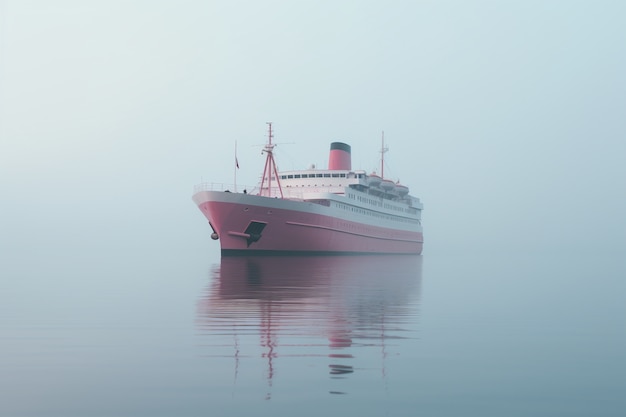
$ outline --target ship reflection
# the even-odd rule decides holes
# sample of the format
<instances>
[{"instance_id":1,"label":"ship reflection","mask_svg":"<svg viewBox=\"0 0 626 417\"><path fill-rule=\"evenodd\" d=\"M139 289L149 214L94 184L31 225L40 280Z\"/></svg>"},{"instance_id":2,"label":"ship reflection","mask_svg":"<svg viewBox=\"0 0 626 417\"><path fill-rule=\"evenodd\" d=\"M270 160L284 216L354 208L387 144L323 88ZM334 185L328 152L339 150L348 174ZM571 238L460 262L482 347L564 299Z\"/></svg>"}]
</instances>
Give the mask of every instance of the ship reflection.
<instances>
[{"instance_id":1,"label":"ship reflection","mask_svg":"<svg viewBox=\"0 0 626 417\"><path fill-rule=\"evenodd\" d=\"M233 342L230 356L234 359L235 377L239 374L240 358L261 357L265 362L265 375L268 387L267 399L271 398L271 389L276 373L276 360L296 357L324 359L326 372L333 379L343 379L362 369L378 369L381 377L386 378L385 362L389 343L405 337L407 323L415 321L419 304L422 262L422 256L385 256L248 257L224 257L213 270L210 285L199 301L198 312L198 325L202 335L213 339L226 337ZM256 346L242 345L239 340L252 337L257 340ZM319 366L303 366L307 372L319 372ZM343 394L343 391L329 390L333 394Z\"/></svg>"}]
</instances>

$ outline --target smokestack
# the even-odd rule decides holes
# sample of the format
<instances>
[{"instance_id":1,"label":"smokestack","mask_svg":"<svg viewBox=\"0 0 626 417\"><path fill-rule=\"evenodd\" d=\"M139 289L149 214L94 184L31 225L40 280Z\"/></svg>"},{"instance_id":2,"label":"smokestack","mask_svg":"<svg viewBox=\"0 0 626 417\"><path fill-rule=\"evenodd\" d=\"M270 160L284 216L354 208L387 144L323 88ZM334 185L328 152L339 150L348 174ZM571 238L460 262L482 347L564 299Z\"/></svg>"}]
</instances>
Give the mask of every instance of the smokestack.
<instances>
[{"instance_id":1,"label":"smokestack","mask_svg":"<svg viewBox=\"0 0 626 417\"><path fill-rule=\"evenodd\" d=\"M330 149L329 162L328 166L329 170L351 170L351 149L350 145L340 142L332 142Z\"/></svg>"}]
</instances>

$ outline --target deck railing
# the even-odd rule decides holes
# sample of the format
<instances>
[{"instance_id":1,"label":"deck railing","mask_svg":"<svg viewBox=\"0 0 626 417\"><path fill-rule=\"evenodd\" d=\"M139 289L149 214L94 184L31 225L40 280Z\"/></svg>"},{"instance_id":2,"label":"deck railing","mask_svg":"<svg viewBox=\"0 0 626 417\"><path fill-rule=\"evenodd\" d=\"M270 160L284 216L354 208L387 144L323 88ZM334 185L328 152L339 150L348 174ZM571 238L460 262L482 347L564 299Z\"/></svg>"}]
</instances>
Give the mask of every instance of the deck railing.
<instances>
[{"instance_id":1,"label":"deck railing","mask_svg":"<svg viewBox=\"0 0 626 417\"><path fill-rule=\"evenodd\" d=\"M245 190L249 193L253 194L257 192L256 187L252 186L243 185L237 184L237 187L233 184L213 182L203 182L194 186L194 194L198 192L205 191L219 191L242 192Z\"/></svg>"}]
</instances>

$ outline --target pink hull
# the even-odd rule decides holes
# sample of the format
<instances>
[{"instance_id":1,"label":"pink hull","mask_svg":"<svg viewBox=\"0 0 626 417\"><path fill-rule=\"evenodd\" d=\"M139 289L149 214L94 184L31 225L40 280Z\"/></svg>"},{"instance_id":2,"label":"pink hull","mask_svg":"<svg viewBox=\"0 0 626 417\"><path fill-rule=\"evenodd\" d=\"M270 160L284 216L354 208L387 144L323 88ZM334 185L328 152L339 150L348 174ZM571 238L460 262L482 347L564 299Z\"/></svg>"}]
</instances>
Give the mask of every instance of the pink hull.
<instances>
[{"instance_id":1,"label":"pink hull","mask_svg":"<svg viewBox=\"0 0 626 417\"><path fill-rule=\"evenodd\" d=\"M222 254L230 254L260 252L267 253L375 253L418 254L422 252L423 238L421 232L386 228L310 212L222 201L205 201L198 204L200 209L207 218L220 239ZM253 221L255 226L249 226Z\"/></svg>"}]
</instances>

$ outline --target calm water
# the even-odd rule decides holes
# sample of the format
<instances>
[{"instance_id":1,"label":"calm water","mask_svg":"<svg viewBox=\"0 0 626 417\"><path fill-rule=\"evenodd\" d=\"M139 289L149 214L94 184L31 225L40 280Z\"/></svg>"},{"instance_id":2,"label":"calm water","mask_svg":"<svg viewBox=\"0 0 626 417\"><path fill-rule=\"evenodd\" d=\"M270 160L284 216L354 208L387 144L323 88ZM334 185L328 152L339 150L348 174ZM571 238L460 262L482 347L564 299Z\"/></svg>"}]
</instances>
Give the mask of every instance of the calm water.
<instances>
[{"instance_id":1,"label":"calm water","mask_svg":"<svg viewBox=\"0 0 626 417\"><path fill-rule=\"evenodd\" d=\"M84 254L58 253L54 256L7 260L0 286L0 416L242 416L246 415L477 416L626 416L626 310L624 301L626 269L619 256L456 256L433 254L420 257L280 257L220 258L164 255L136 256L124 252L111 259L99 253Z\"/></svg>"}]
</instances>

